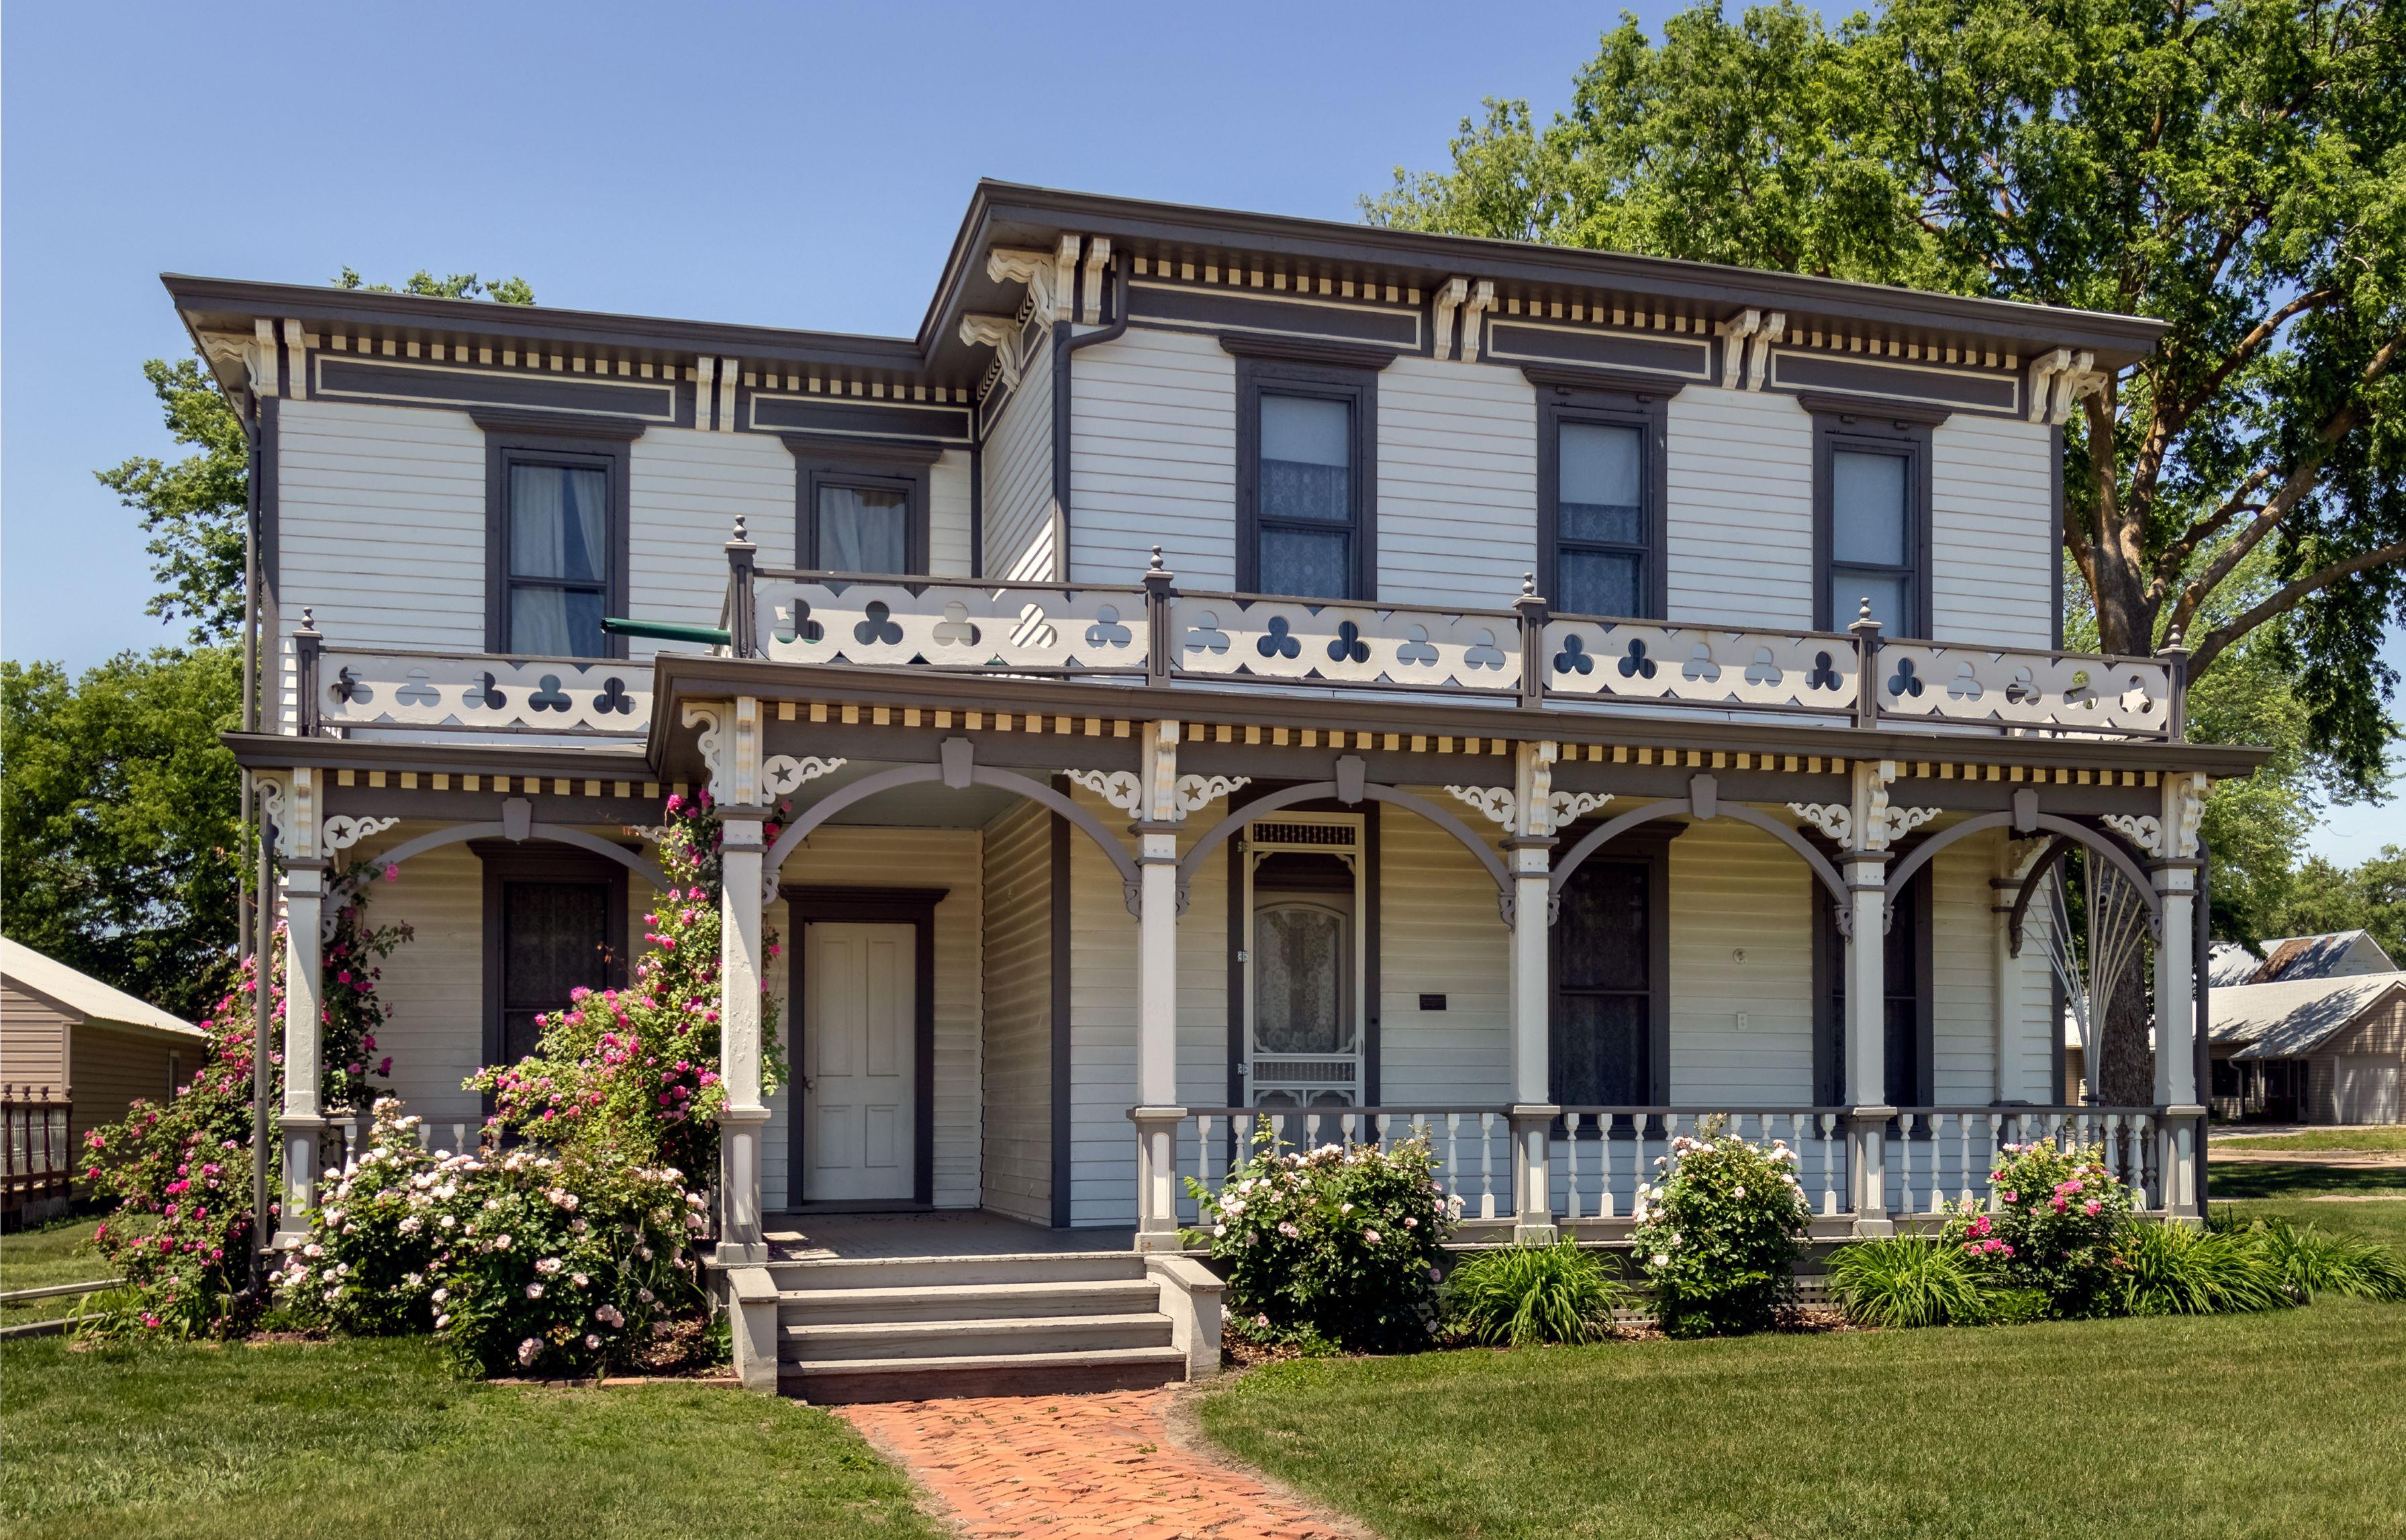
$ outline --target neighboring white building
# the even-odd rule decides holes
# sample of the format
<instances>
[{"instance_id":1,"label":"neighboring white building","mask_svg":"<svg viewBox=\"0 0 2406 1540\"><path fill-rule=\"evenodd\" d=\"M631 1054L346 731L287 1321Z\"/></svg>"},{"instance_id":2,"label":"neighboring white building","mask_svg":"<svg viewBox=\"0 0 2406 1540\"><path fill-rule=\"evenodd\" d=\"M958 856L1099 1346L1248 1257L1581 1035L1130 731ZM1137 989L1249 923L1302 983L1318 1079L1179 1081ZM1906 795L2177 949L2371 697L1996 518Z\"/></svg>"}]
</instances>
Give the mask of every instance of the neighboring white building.
<instances>
[{"instance_id":1,"label":"neighboring white building","mask_svg":"<svg viewBox=\"0 0 2406 1540\"><path fill-rule=\"evenodd\" d=\"M2342 1123L2388 1123L2406 1121L2400 1081L2406 1078L2406 976L2366 931L2353 931L2266 941L2261 960L2235 946L2217 950L2212 968L2210 1045L2213 1060L2212 1109L2217 1117Z\"/></svg>"},{"instance_id":2,"label":"neighboring white building","mask_svg":"<svg viewBox=\"0 0 2406 1540\"><path fill-rule=\"evenodd\" d=\"M770 979L807 1093L758 1102L743 1066L751 1014L730 1000L726 1258L760 1254L760 1215L840 1204L972 1209L1169 1244L1174 1175L1224 1165L1231 1119L1253 1108L1310 1109L1318 1137L1432 1126L1450 1176L1499 1231L1614 1234L1671 1120L1719 1110L1807 1147L1806 1184L1833 1224L1874 1232L1982 1180L1992 1145L2065 1099L2048 965L2003 924L2041 837L2065 837L2123 865L2163 916L2158 993L2185 1046L2199 798L2262 756L2184 742L2182 656L2103 659L2059 651L2062 423L2078 400L2153 347L2158 322L1686 263L980 184L917 332L895 340L178 276L166 287L257 445L266 719L233 742L273 801L295 915L348 864L403 862L375 910L418 933L385 967L396 1089L439 1127L480 1115L461 1077L526 1043L535 1014L626 965L652 875L639 837L670 790L710 784L729 818L731 967L765 923L790 942ZM2187 1209L2194 1071L2172 1052L2151 1107L2111 1111L2151 1206ZM302 1173L323 1109L296 1099L283 1121ZM793 810L764 858L743 837L774 803ZM295 976L314 975L310 925L296 925Z\"/></svg>"}]
</instances>

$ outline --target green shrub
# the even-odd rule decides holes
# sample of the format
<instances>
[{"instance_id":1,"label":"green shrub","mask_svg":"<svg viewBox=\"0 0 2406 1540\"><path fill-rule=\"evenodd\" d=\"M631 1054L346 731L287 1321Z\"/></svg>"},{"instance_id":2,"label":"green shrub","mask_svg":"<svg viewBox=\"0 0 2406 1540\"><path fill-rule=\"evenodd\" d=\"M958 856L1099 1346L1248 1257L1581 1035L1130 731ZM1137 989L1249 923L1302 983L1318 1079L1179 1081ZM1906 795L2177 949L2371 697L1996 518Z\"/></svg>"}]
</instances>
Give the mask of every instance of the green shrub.
<instances>
[{"instance_id":1,"label":"green shrub","mask_svg":"<svg viewBox=\"0 0 2406 1540\"><path fill-rule=\"evenodd\" d=\"M1782 1139L1762 1148L1720 1130L1717 1120L1706 1120L1696 1137L1677 1137L1662 1163L1670 1167L1663 1182L1641 1189L1634 1211L1633 1250L1656 1293L1657 1313L1667 1335L1677 1336L1761 1330L1773 1323L1774 1311L1791 1295L1793 1262L1811 1215L1793 1172L1797 1157Z\"/></svg>"},{"instance_id":2,"label":"green shrub","mask_svg":"<svg viewBox=\"0 0 2406 1540\"><path fill-rule=\"evenodd\" d=\"M1595 1341L1609 1334L1613 1311L1631 1303L1633 1293L1607 1270L1602 1259L1567 1238L1547 1246L1521 1245L1478 1253L1456 1267L1444 1284L1448 1321L1452 1330L1473 1341L1519 1347L1548 1343L1578 1345Z\"/></svg>"},{"instance_id":3,"label":"green shrub","mask_svg":"<svg viewBox=\"0 0 2406 1540\"><path fill-rule=\"evenodd\" d=\"M2034 1291L2045 1298L2048 1315L2083 1318L2115 1311L2116 1242L2130 1214L2130 1193L2116 1179L2100 1147L2060 1146L2050 1138L2029 1144L2004 1146L1991 1170L1993 1209L1961 1209L1948 1225L1945 1238L1975 1267L1985 1287Z\"/></svg>"},{"instance_id":4,"label":"green shrub","mask_svg":"<svg viewBox=\"0 0 2406 1540\"><path fill-rule=\"evenodd\" d=\"M2112 1307L2119 1313L2140 1316L2250 1312L2286 1307L2301 1302L2306 1295L2291 1288L2282 1263L2259 1235L2247 1232L2215 1232L2180 1224L2132 1222L2119 1231L2113 1259Z\"/></svg>"},{"instance_id":5,"label":"green shrub","mask_svg":"<svg viewBox=\"0 0 2406 1540\"><path fill-rule=\"evenodd\" d=\"M1927 1236L1899 1236L1842 1246L1831 1256L1828 1266L1832 1292L1854 1323L1884 1327L1913 1327L1981 1324L1996 1321L2002 1313L2029 1309L2034 1300L2000 1300L1983 1279L1981 1270L1956 1243Z\"/></svg>"},{"instance_id":6,"label":"green shrub","mask_svg":"<svg viewBox=\"0 0 2406 1540\"><path fill-rule=\"evenodd\" d=\"M2248 1236L2281 1270L2286 1284L2302 1299L2326 1292L2342 1296L2385 1301L2406 1301L2406 1260L2391 1248L2369 1240L2327 1232L2313 1224L2298 1226L2280 1219L2270 1219L2239 1227L2217 1225L2217 1231Z\"/></svg>"},{"instance_id":7,"label":"green shrub","mask_svg":"<svg viewBox=\"0 0 2406 1540\"><path fill-rule=\"evenodd\" d=\"M1430 1147L1420 1137L1382 1150L1374 1145L1323 1145L1308 1152L1281 1150L1265 1117L1252 1156L1235 1169L1217 1194L1190 1178L1186 1186L1198 1204L1199 1226L1188 1238L1207 1246L1224 1272L1229 1323L1238 1334L1267 1342L1307 1344L1318 1338L1352 1350L1398 1350L1425 1347L1437 1323L1436 1305L1443 1242L1460 1206L1434 1178Z\"/></svg>"}]
</instances>

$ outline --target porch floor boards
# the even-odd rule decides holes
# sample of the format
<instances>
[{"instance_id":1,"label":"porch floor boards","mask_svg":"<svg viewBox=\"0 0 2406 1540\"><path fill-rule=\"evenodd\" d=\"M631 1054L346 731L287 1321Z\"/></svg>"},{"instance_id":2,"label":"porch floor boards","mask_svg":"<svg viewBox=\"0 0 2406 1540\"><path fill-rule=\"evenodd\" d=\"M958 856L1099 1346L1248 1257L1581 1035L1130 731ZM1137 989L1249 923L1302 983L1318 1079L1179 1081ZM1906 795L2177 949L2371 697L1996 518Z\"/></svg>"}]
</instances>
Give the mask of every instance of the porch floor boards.
<instances>
[{"instance_id":1,"label":"porch floor boards","mask_svg":"<svg viewBox=\"0 0 2406 1540\"><path fill-rule=\"evenodd\" d=\"M1133 1252L1135 1233L1132 1226L1053 1230L986 1210L942 1210L890 1213L789 1212L764 1216L766 1236L774 1263L1113 1252Z\"/></svg>"}]
</instances>

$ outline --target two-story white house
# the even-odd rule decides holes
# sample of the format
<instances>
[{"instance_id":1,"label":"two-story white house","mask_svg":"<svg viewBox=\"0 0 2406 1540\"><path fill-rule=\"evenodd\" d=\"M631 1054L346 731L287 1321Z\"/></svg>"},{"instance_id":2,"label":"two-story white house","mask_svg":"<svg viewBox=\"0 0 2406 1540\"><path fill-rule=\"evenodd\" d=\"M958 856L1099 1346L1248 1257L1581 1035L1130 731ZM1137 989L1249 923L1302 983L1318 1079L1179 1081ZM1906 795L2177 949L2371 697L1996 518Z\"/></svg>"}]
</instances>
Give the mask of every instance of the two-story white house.
<instances>
[{"instance_id":1,"label":"two-story white house","mask_svg":"<svg viewBox=\"0 0 2406 1540\"><path fill-rule=\"evenodd\" d=\"M1476 1236L1617 1236L1663 1140L1709 1112L1796 1144L1827 1232L1875 1234L1983 1185L1997 1143L2073 1123L2114 1145L2152 1210L2197 1208L2196 825L2203 788L2261 756L2183 741L2183 660L2061 651L2062 422L2074 401L2154 346L2155 322L1765 273L987 184L978 186L917 333L890 339L171 276L167 290L253 435L261 722L233 739L277 830L293 980L286 1052L312 1058L320 897L347 871L399 866L373 910L418 936L386 968L396 1086L438 1129L481 1121L462 1077L528 1048L538 1014L623 973L656 880L642 837L671 791L708 784L727 819L727 1113L718 1251L731 1296L789 1329L743 1350L751 1378L809 1384L814 1354L964 1363L901 1333L864 1345L794 1314L800 1250L848 1210L974 1210L1025 1223L1027 1251L1097 1244L1172 1282L1182 1178L1215 1180L1257 1115L1313 1140L1429 1136ZM2067 843L2123 870L2154 911L2157 1095L2144 1108L2065 1107L2059 1009L2024 881ZM332 1110L294 1076L284 1110L290 1229ZM778 993L797 1087L762 1096L753 978Z\"/></svg>"}]
</instances>

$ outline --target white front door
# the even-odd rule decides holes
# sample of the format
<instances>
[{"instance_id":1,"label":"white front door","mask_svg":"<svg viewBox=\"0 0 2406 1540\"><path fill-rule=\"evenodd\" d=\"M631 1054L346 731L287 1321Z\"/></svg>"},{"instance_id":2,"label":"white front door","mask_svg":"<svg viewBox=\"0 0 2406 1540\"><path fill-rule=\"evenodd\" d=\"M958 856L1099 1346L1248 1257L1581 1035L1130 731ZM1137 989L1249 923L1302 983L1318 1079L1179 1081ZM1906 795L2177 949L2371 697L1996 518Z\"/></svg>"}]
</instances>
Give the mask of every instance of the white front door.
<instances>
[{"instance_id":1,"label":"white front door","mask_svg":"<svg viewBox=\"0 0 2406 1540\"><path fill-rule=\"evenodd\" d=\"M802 1030L804 1091L805 1201L909 1201L915 1195L915 927L906 924L810 923L804 932Z\"/></svg>"},{"instance_id":2,"label":"white front door","mask_svg":"<svg viewBox=\"0 0 2406 1540\"><path fill-rule=\"evenodd\" d=\"M2335 1057L2335 1120L2342 1123L2393 1123L2400 1121L2400 1065L2395 1056L2345 1054Z\"/></svg>"}]
</instances>

